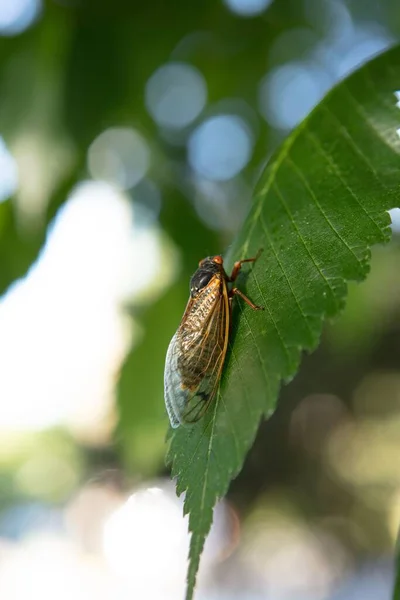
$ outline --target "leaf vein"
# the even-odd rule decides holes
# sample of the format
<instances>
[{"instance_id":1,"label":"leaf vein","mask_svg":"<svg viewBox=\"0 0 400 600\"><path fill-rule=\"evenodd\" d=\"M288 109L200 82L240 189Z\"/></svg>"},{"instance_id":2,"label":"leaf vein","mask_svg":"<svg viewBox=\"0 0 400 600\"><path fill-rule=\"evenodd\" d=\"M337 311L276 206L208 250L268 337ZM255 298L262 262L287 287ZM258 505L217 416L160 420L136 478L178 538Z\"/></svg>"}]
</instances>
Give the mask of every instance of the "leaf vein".
<instances>
[{"instance_id":1,"label":"leaf vein","mask_svg":"<svg viewBox=\"0 0 400 600\"><path fill-rule=\"evenodd\" d=\"M267 310L276 331L287 359L289 366L290 364L290 355L289 350L286 344L282 335L275 319L258 281L256 274L254 272L254 280L258 288L260 295L262 299L262 303L265 309Z\"/></svg>"},{"instance_id":2,"label":"leaf vein","mask_svg":"<svg viewBox=\"0 0 400 600\"><path fill-rule=\"evenodd\" d=\"M348 97L351 101L357 113L362 117L366 124L376 137L382 141L385 145L392 149L393 149L393 144L390 143L382 127L380 130L371 120L366 112L347 84L345 83L342 89L346 90ZM382 105L381 97L375 93L375 95ZM394 108L394 104L391 108Z\"/></svg>"},{"instance_id":3,"label":"leaf vein","mask_svg":"<svg viewBox=\"0 0 400 600\"><path fill-rule=\"evenodd\" d=\"M234 428L232 420L230 416L230 411L227 410L225 402L223 397L221 395L221 399L222 405L223 405L225 410L225 414L227 415L227 422L229 423L231 431L231 434L233 438L237 457L236 462L240 462L240 451L239 447L238 440L235 429Z\"/></svg>"},{"instance_id":4,"label":"leaf vein","mask_svg":"<svg viewBox=\"0 0 400 600\"><path fill-rule=\"evenodd\" d=\"M242 310L242 314L243 314L248 328L252 338L255 346L257 350L257 353L259 358L263 373L267 382L268 388L271 392L271 388L268 371L266 368L266 364L264 360L260 351L259 345L256 340L256 337L250 324L245 310ZM285 347L283 340L282 341L282 342ZM258 284L257 282L257 286L259 287ZM278 334L279 336L279 332L278 330Z\"/></svg>"},{"instance_id":5,"label":"leaf vein","mask_svg":"<svg viewBox=\"0 0 400 600\"><path fill-rule=\"evenodd\" d=\"M276 192L281 201L282 205L283 206L293 225L302 244L314 265L317 270L322 278L326 283L326 284L331 291L333 297L335 298L334 288L331 286L330 281L324 273L315 259L306 242L298 227L292 214L278 185L276 180L275 185ZM287 161L292 162L292 160L289 156Z\"/></svg>"},{"instance_id":6,"label":"leaf vein","mask_svg":"<svg viewBox=\"0 0 400 600\"><path fill-rule=\"evenodd\" d=\"M244 392L244 396L246 400L246 404L248 411L250 419L250 421L253 417L253 414L251 408L248 398L247 386L245 385L243 386ZM238 373L241 380L241 381L245 381L244 380L240 366L240 364L234 353L233 348L232 349L232 355L234 359L236 367L235 368ZM268 384L269 386L269 381Z\"/></svg>"},{"instance_id":7,"label":"leaf vein","mask_svg":"<svg viewBox=\"0 0 400 600\"><path fill-rule=\"evenodd\" d=\"M294 143L304 128L306 128L307 118L299 124L299 125L287 138L283 143L279 152L269 168L268 178L263 188L258 193L258 201L255 207L254 213L251 218L248 232L242 248L241 259L245 258L247 256L250 240L263 208L263 200L265 195L270 191L276 175Z\"/></svg>"},{"instance_id":8,"label":"leaf vein","mask_svg":"<svg viewBox=\"0 0 400 600\"><path fill-rule=\"evenodd\" d=\"M296 166L296 171L302 180L310 194L311 197L325 219L331 229L353 256L361 268L362 266L362 262L355 253L353 248L349 245L328 217L314 192L304 176ZM306 132L317 148L321 155L333 170L334 170L337 177L341 182L349 193L354 197L354 192L345 181L338 169L336 164L322 146L316 136L310 132ZM292 165L296 165L293 161Z\"/></svg>"},{"instance_id":9,"label":"leaf vein","mask_svg":"<svg viewBox=\"0 0 400 600\"><path fill-rule=\"evenodd\" d=\"M260 216L260 221L265 234L269 240L270 246L281 271L287 282L289 289L302 316L305 322L310 335L310 341L314 340L313 339L313 334L307 317L295 293L290 280L274 246L272 242L270 234L262 214Z\"/></svg>"}]
</instances>

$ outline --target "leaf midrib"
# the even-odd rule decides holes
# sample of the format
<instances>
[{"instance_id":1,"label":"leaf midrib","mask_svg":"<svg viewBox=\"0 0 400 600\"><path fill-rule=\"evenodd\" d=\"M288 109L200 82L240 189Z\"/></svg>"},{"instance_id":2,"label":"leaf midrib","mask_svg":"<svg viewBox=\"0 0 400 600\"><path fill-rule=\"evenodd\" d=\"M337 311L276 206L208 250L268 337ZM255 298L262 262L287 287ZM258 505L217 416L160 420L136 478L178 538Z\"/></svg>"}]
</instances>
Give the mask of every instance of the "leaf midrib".
<instances>
[{"instance_id":1,"label":"leaf midrib","mask_svg":"<svg viewBox=\"0 0 400 600\"><path fill-rule=\"evenodd\" d=\"M283 143L280 150L277 155L275 161L273 156L271 159L272 165L270 168L268 177L264 187L257 191L256 194L258 201L245 239L242 247L241 260L247 257L250 239L262 210L263 205L262 196L270 191L276 175L294 143L302 130L306 127L308 121L308 117L293 131Z\"/></svg>"}]
</instances>

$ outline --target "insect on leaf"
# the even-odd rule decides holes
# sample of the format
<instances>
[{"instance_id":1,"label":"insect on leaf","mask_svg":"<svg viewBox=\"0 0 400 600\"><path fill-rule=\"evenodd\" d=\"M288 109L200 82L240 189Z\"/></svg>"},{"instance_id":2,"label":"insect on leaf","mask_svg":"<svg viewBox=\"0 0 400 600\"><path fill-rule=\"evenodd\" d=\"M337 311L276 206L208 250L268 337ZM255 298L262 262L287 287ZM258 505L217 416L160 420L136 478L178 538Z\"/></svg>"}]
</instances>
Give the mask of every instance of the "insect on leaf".
<instances>
[{"instance_id":1,"label":"insect on leaf","mask_svg":"<svg viewBox=\"0 0 400 600\"><path fill-rule=\"evenodd\" d=\"M177 493L185 492L185 512L189 514L191 537L188 578L187 599L192 599L201 552L211 525L214 505L227 491L230 481L240 471L246 454L254 440L260 422L275 406L281 382L292 378L299 366L302 349L314 350L320 339L324 318L336 315L344 305L348 280L364 280L369 268L370 248L373 244L387 242L390 237L390 218L387 210L399 205L400 193L400 139L396 132L400 124L400 111L396 104L395 92L400 86L400 48L394 48L367 64L335 88L289 136L269 162L255 190L253 207L226 258L227 270L234 261L255 254L261 246L265 250L246 281L246 294L255 302L265 307L265 312L254 312L241 302L233 318L234 331L222 378L220 390L204 418L192 427L179 427L171 438L168 459L172 464L172 475L177 478Z\"/></svg>"}]
</instances>

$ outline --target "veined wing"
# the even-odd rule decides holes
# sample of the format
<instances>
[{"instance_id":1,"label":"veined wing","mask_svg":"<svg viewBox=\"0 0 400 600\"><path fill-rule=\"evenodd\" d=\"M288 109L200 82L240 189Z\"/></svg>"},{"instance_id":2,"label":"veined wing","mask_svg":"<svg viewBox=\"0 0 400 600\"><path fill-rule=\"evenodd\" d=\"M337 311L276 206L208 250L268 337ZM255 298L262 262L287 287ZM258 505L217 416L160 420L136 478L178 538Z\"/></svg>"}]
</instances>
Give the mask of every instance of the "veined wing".
<instances>
[{"instance_id":1,"label":"veined wing","mask_svg":"<svg viewBox=\"0 0 400 600\"><path fill-rule=\"evenodd\" d=\"M222 289L210 304L207 294L211 297L212 285L205 296L196 302L189 301L181 326L171 340L167 353L164 381L165 400L168 413L172 427L176 427L180 424L195 422L202 417L211 401L216 393L226 353L228 341L230 312L228 295L225 281L215 281Z\"/></svg>"}]
</instances>

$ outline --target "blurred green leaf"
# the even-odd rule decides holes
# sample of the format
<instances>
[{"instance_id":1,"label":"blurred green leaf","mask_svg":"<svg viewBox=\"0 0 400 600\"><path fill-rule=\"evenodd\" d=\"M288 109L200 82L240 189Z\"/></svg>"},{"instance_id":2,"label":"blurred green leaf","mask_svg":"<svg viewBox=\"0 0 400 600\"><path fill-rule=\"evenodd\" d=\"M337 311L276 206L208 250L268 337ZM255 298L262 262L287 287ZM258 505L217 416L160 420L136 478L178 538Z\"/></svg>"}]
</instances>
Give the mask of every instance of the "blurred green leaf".
<instances>
[{"instance_id":1,"label":"blurred green leaf","mask_svg":"<svg viewBox=\"0 0 400 600\"><path fill-rule=\"evenodd\" d=\"M347 290L346 280L363 280L369 270L370 248L375 243L388 241L390 237L390 219L387 210L398 205L400 179L399 162L400 141L396 132L400 121L400 114L394 94L400 83L400 48L395 48L362 68L334 89L300 126L289 136L265 169L255 193L253 207L240 234L228 253L226 265L231 266L234 260L255 255L260 246L265 250L250 274L246 292L253 301L266 307L262 314L237 301L233 316L233 335L219 394L205 418L194 426L180 428L173 433L168 456L179 494L185 491L185 512L189 514L189 528L192 533L188 577L187 599L192 598L201 553L211 524L214 504L226 493L230 480L240 472L245 456L255 437L260 420L274 408L281 382L290 380L298 368L302 349L313 350L318 345L324 318L336 315L343 306Z\"/></svg>"},{"instance_id":2,"label":"blurred green leaf","mask_svg":"<svg viewBox=\"0 0 400 600\"><path fill-rule=\"evenodd\" d=\"M29 161L25 160L23 166L19 165L19 189L34 174L33 180L40 190L41 203L28 228L21 218L20 209L24 202L11 198L0 205L0 293L4 292L13 281L23 276L37 258L46 238L48 226L85 169L86 148L70 148L71 156L65 161L62 150L70 146L70 139L66 131L61 113L62 100L64 92L64 63L68 54L71 23L63 17L63 11L53 5L47 8L46 16L23 35L4 39L0 45L0 87L1 91L0 114L0 132L13 152L13 144L26 146L26 139L32 144L32 155ZM39 171L42 157L44 162L43 173Z\"/></svg>"},{"instance_id":3,"label":"blurred green leaf","mask_svg":"<svg viewBox=\"0 0 400 600\"><path fill-rule=\"evenodd\" d=\"M29 235L21 230L11 199L0 204L0 294L6 291L9 286L17 279L24 276L37 258L46 238L47 232L47 227L66 200L69 193L81 170L81 163L79 162L67 172L54 191L40 227Z\"/></svg>"},{"instance_id":4,"label":"blurred green leaf","mask_svg":"<svg viewBox=\"0 0 400 600\"><path fill-rule=\"evenodd\" d=\"M326 340L331 348L339 355L348 356L349 352L356 353L359 359L363 356L368 356L372 351L379 338L387 328L391 329L391 323L396 317L400 303L400 288L399 257L400 247L395 237L390 245L376 247L372 254L370 275L364 285L360 287L356 282L351 282L348 287L348 295L346 301L346 309L335 322L330 324L326 330ZM391 294L382 294L382 290L390 288Z\"/></svg>"}]
</instances>

